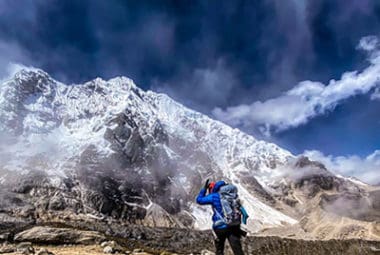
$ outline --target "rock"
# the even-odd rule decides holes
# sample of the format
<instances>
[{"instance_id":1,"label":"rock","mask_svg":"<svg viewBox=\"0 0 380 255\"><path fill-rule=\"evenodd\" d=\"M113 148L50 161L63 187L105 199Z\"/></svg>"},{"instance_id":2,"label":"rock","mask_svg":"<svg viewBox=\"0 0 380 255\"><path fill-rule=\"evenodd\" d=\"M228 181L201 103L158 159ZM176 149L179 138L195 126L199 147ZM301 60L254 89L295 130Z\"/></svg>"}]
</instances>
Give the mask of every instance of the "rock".
<instances>
[{"instance_id":1,"label":"rock","mask_svg":"<svg viewBox=\"0 0 380 255\"><path fill-rule=\"evenodd\" d=\"M215 253L208 250L202 250L201 253L201 255L215 255Z\"/></svg>"},{"instance_id":2,"label":"rock","mask_svg":"<svg viewBox=\"0 0 380 255\"><path fill-rule=\"evenodd\" d=\"M18 248L27 248L32 246L32 243L30 242L22 242L18 244L17 247Z\"/></svg>"},{"instance_id":3,"label":"rock","mask_svg":"<svg viewBox=\"0 0 380 255\"><path fill-rule=\"evenodd\" d=\"M179 255L177 253L173 253L165 251L164 251L159 254L161 255Z\"/></svg>"},{"instance_id":4,"label":"rock","mask_svg":"<svg viewBox=\"0 0 380 255\"><path fill-rule=\"evenodd\" d=\"M33 247L31 242L23 242L19 243L16 247L16 251L19 253L28 255L26 254L34 254L35 252L34 248Z\"/></svg>"},{"instance_id":5,"label":"rock","mask_svg":"<svg viewBox=\"0 0 380 255\"><path fill-rule=\"evenodd\" d=\"M125 252L125 249L116 242L114 241L106 241L101 243L101 247L107 248L105 247L111 247L113 252Z\"/></svg>"},{"instance_id":6,"label":"rock","mask_svg":"<svg viewBox=\"0 0 380 255\"><path fill-rule=\"evenodd\" d=\"M132 253L130 254L135 255L153 255L150 253L146 252L145 253L143 249L134 249Z\"/></svg>"},{"instance_id":7,"label":"rock","mask_svg":"<svg viewBox=\"0 0 380 255\"><path fill-rule=\"evenodd\" d=\"M103 252L107 254L111 254L115 252L114 251L112 247L108 246L106 246L105 248L104 246Z\"/></svg>"},{"instance_id":8,"label":"rock","mask_svg":"<svg viewBox=\"0 0 380 255\"><path fill-rule=\"evenodd\" d=\"M33 219L27 219L12 215L9 215L5 213L0 213L0 229L5 232L2 233L13 233L18 229L24 229L30 226L34 223ZM2 190L0 190L0 203L2 202L1 199L1 194ZM1 205L0 207L0 212L1 210Z\"/></svg>"},{"instance_id":9,"label":"rock","mask_svg":"<svg viewBox=\"0 0 380 255\"><path fill-rule=\"evenodd\" d=\"M41 248L36 254L37 255L53 255L55 254L49 251L45 248Z\"/></svg>"},{"instance_id":10,"label":"rock","mask_svg":"<svg viewBox=\"0 0 380 255\"><path fill-rule=\"evenodd\" d=\"M0 254L9 253L15 252L16 251L16 247L12 245L3 245L5 246L1 246L0 249Z\"/></svg>"},{"instance_id":11,"label":"rock","mask_svg":"<svg viewBox=\"0 0 380 255\"><path fill-rule=\"evenodd\" d=\"M65 209L66 205L64 200L62 196L55 196L50 199L48 208L49 210L53 210L57 211Z\"/></svg>"},{"instance_id":12,"label":"rock","mask_svg":"<svg viewBox=\"0 0 380 255\"><path fill-rule=\"evenodd\" d=\"M115 248L118 244L114 241L109 241L108 244L108 246L112 246L110 247Z\"/></svg>"},{"instance_id":13,"label":"rock","mask_svg":"<svg viewBox=\"0 0 380 255\"><path fill-rule=\"evenodd\" d=\"M11 233L6 232L8 233L4 233L0 234L0 241L8 241L10 234Z\"/></svg>"},{"instance_id":14,"label":"rock","mask_svg":"<svg viewBox=\"0 0 380 255\"><path fill-rule=\"evenodd\" d=\"M74 229L66 228L40 227L41 226L28 229L15 235L14 241L27 241L35 243L65 244L91 244L98 243L106 239L105 237L99 233L94 231L83 231Z\"/></svg>"},{"instance_id":15,"label":"rock","mask_svg":"<svg viewBox=\"0 0 380 255\"><path fill-rule=\"evenodd\" d=\"M46 248L42 248L35 254L40 255L49 255L48 250Z\"/></svg>"}]
</instances>

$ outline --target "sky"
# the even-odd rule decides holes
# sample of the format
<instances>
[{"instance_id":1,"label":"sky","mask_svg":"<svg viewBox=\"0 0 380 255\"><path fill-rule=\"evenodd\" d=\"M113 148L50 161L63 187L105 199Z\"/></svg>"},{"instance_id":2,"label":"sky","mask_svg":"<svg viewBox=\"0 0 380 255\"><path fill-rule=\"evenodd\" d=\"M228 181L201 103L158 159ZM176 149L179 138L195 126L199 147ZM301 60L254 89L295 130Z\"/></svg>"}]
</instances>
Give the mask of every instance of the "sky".
<instances>
[{"instance_id":1,"label":"sky","mask_svg":"<svg viewBox=\"0 0 380 255\"><path fill-rule=\"evenodd\" d=\"M185 105L267 141L273 142L296 154L304 153L329 165L336 172L357 177L368 182L380 182L380 54L380 2L376 0L293 0L205 1L173 0L169 1L73 0L0 0L0 77L6 76L9 63L17 63L42 69L58 80L68 83L79 83L99 77L107 79L117 76L126 76L133 79L140 88L165 93Z\"/></svg>"}]
</instances>

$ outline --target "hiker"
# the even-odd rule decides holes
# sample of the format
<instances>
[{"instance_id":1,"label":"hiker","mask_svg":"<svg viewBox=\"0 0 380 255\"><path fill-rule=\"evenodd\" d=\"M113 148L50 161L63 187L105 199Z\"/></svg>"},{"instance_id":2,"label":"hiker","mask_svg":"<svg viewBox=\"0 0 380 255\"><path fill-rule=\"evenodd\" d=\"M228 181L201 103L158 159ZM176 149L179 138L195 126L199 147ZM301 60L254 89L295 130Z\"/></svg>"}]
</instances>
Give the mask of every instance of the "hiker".
<instances>
[{"instance_id":1,"label":"hiker","mask_svg":"<svg viewBox=\"0 0 380 255\"><path fill-rule=\"evenodd\" d=\"M210 183L208 179L196 199L197 203L201 205L212 205L213 211L214 213L212 217L213 225L213 230L216 235L215 243L216 251L216 255L224 255L224 249L225 241L227 238L235 255L240 255L244 254L242 249L241 240L241 236L246 234L246 232L242 231L240 227L241 221L246 225L248 215L238 199L237 190L236 186L228 184L223 181L213 182ZM205 194L209 191L208 195Z\"/></svg>"}]
</instances>

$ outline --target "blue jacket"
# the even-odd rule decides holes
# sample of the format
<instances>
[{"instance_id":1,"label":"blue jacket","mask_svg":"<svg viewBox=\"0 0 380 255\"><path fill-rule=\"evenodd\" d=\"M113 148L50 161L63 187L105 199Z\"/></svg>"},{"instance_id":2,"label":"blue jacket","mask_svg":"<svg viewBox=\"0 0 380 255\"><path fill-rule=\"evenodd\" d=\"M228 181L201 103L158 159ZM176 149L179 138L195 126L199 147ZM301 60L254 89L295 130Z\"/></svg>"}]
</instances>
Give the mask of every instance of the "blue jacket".
<instances>
[{"instance_id":1,"label":"blue jacket","mask_svg":"<svg viewBox=\"0 0 380 255\"><path fill-rule=\"evenodd\" d=\"M203 188L201 189L196 199L196 202L201 205L212 205L213 211L214 213L212 217L213 224L213 228L216 229L223 229L228 227L227 225L223 223L222 225L218 226L214 225L216 221L220 220L220 214L223 218L223 209L221 203L220 196L218 192L220 188L226 184L224 181L218 181L215 185L213 189L212 193L206 196L207 189Z\"/></svg>"}]
</instances>

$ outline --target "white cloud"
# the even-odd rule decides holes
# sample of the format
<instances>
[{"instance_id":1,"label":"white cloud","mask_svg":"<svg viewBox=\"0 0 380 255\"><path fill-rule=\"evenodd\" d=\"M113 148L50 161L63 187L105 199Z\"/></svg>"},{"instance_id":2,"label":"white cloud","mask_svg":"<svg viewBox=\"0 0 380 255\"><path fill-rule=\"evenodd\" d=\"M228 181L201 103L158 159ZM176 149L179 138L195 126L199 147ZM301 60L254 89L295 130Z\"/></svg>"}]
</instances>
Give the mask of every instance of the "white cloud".
<instances>
[{"instance_id":1,"label":"white cloud","mask_svg":"<svg viewBox=\"0 0 380 255\"><path fill-rule=\"evenodd\" d=\"M362 38L359 43L358 48L361 49L368 51L371 51L376 50L377 47L379 43L378 38L375 36L369 36Z\"/></svg>"},{"instance_id":2,"label":"white cloud","mask_svg":"<svg viewBox=\"0 0 380 255\"><path fill-rule=\"evenodd\" d=\"M12 79L16 73L24 69L36 71L41 69L36 68L32 66L27 66L19 63L9 62L3 66L3 69L1 69L0 76L0 87L1 85L1 84L9 79Z\"/></svg>"},{"instance_id":3,"label":"white cloud","mask_svg":"<svg viewBox=\"0 0 380 255\"><path fill-rule=\"evenodd\" d=\"M380 88L376 88L374 92L371 96L371 100L380 100Z\"/></svg>"},{"instance_id":4,"label":"white cloud","mask_svg":"<svg viewBox=\"0 0 380 255\"><path fill-rule=\"evenodd\" d=\"M299 126L306 123L313 118L331 111L344 100L354 96L367 93L379 86L380 76L380 52L378 47L379 43L376 37L370 36L361 39L357 48L368 51L370 64L368 67L361 72L356 71L343 73L340 80L332 80L326 85L322 83L314 81L303 81L299 83L292 89L278 97L261 102L257 101L247 105L246 104L230 107L226 109L216 108L213 111L213 115L218 119L234 126L253 127L259 127L263 134L270 135L270 131L280 131ZM374 94L374 98L378 94Z\"/></svg>"},{"instance_id":5,"label":"white cloud","mask_svg":"<svg viewBox=\"0 0 380 255\"><path fill-rule=\"evenodd\" d=\"M12 69L16 68L16 65L12 63L18 63L29 64L30 60L25 51L15 43L6 41L0 39L0 79L3 78L7 77L12 74L13 74L14 70Z\"/></svg>"},{"instance_id":6,"label":"white cloud","mask_svg":"<svg viewBox=\"0 0 380 255\"><path fill-rule=\"evenodd\" d=\"M357 49L367 51L369 54L369 60L372 65L379 65L380 63L380 43L378 37L374 36L368 36L362 38L359 43Z\"/></svg>"},{"instance_id":7,"label":"white cloud","mask_svg":"<svg viewBox=\"0 0 380 255\"><path fill-rule=\"evenodd\" d=\"M341 156L335 157L331 155L325 155L321 152L316 150L309 151L305 151L304 154L311 159L322 163L331 171L337 174L340 174L344 176L350 176L355 177L367 183L374 184L380 183L380 150L376 150L371 154L363 158L356 155L345 156Z\"/></svg>"}]
</instances>

